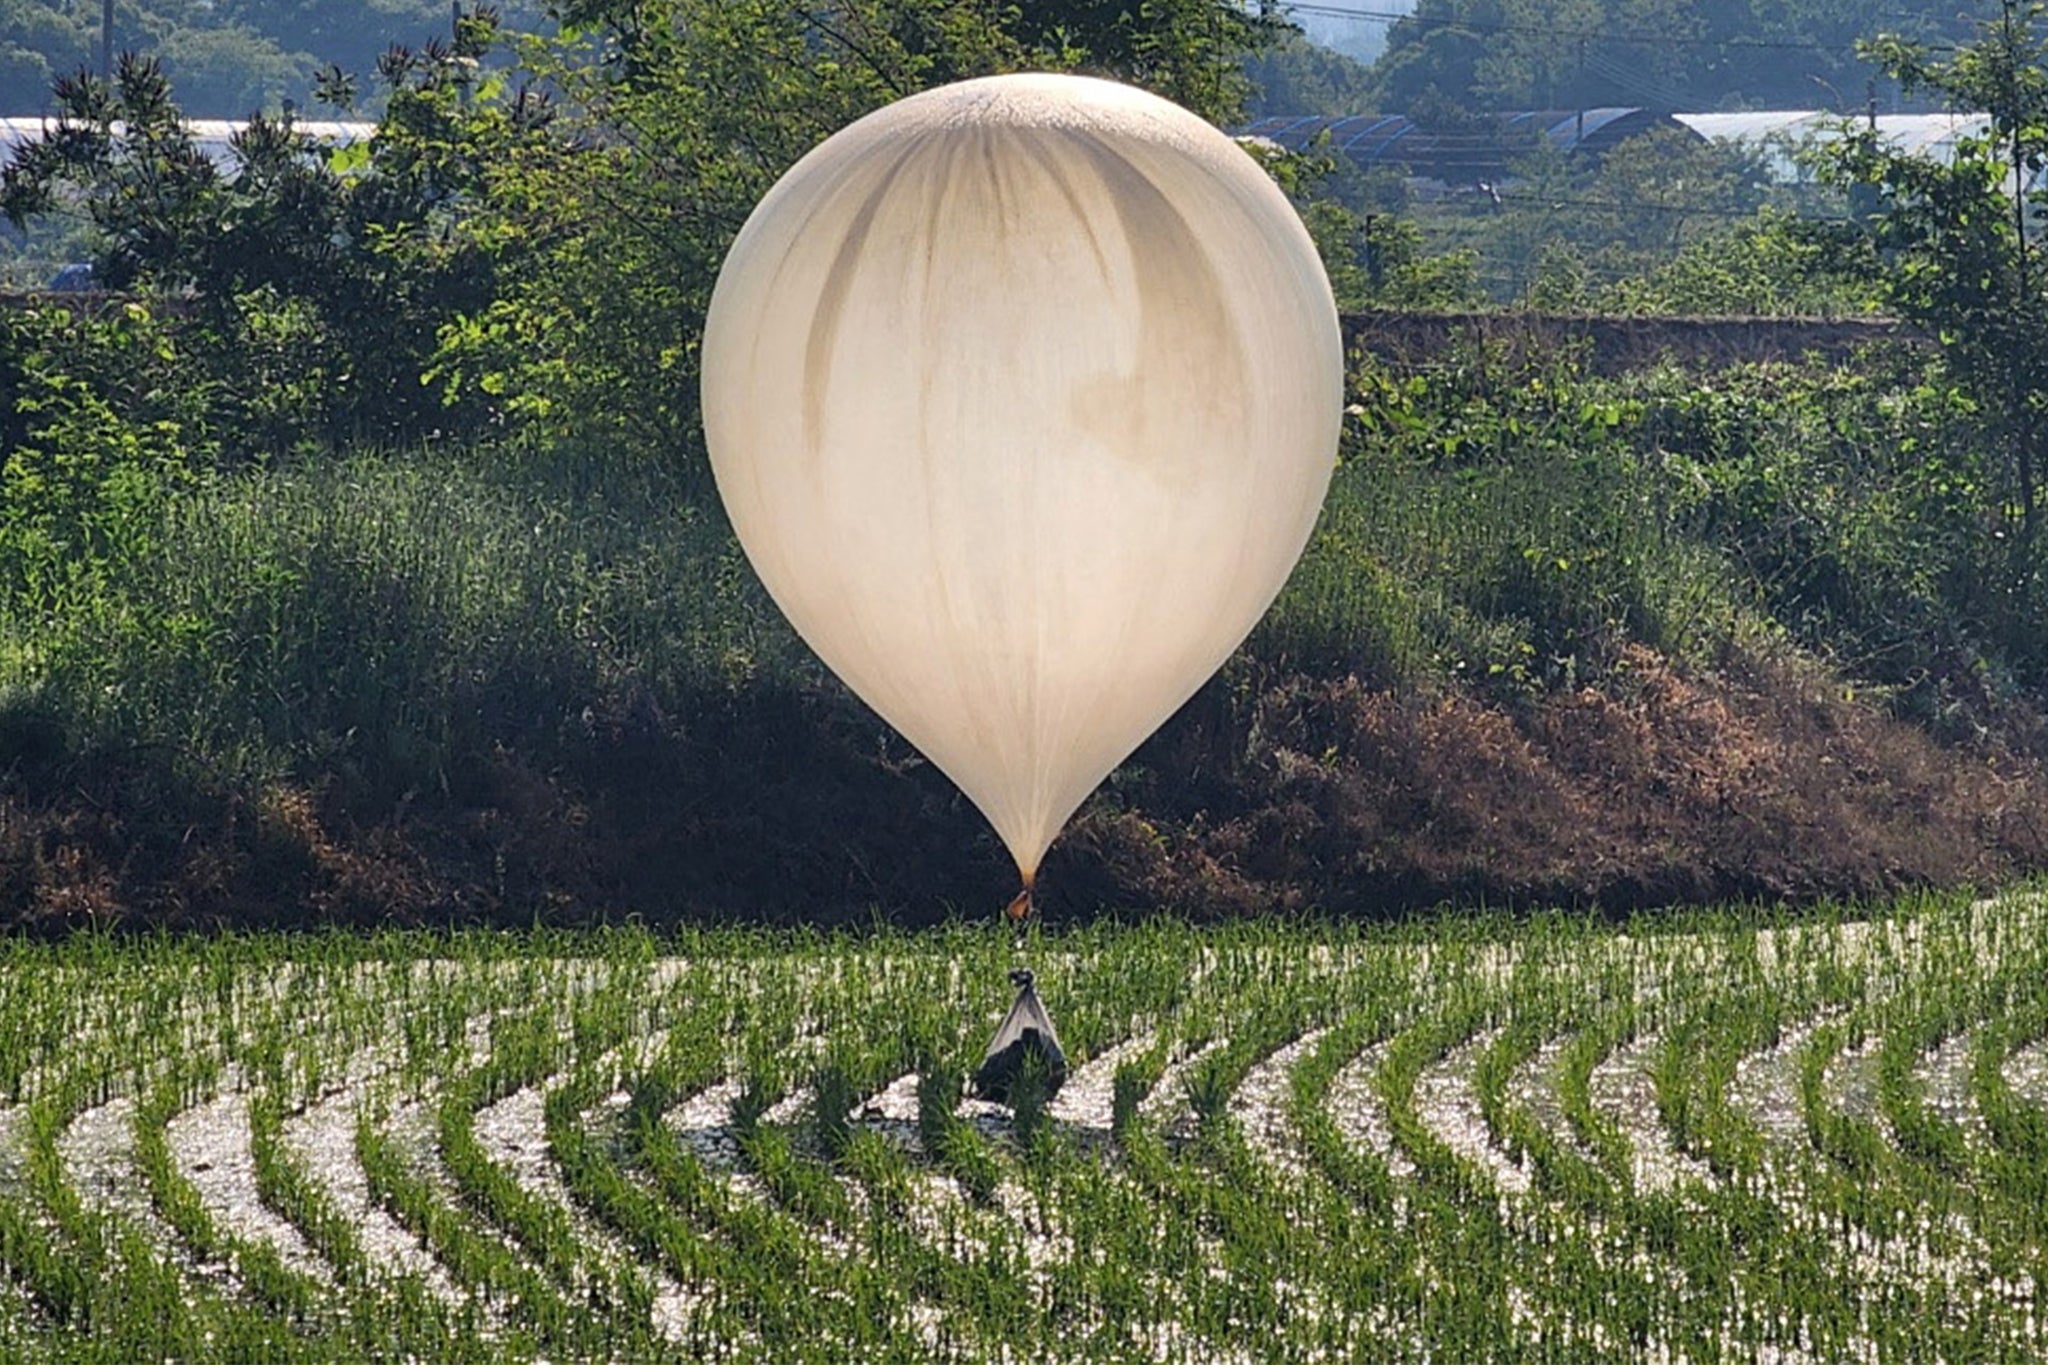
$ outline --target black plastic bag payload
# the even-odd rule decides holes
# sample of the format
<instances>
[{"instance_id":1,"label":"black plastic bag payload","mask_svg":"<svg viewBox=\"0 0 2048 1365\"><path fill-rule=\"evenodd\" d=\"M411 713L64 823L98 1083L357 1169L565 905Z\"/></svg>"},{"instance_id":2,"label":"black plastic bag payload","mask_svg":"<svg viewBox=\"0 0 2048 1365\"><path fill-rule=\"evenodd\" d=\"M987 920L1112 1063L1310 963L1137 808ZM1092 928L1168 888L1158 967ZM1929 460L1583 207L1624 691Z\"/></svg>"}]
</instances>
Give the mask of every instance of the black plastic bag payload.
<instances>
[{"instance_id":1,"label":"black plastic bag payload","mask_svg":"<svg viewBox=\"0 0 2048 1365\"><path fill-rule=\"evenodd\" d=\"M977 1096L1002 1104L1013 1104L1018 1082L1031 1069L1043 1077L1044 1088L1041 1099L1050 1099L1065 1081L1068 1067L1055 1028L1036 993L1033 973L1027 970L1011 971L1009 980L1019 988L1018 995L997 1030L973 1079Z\"/></svg>"}]
</instances>

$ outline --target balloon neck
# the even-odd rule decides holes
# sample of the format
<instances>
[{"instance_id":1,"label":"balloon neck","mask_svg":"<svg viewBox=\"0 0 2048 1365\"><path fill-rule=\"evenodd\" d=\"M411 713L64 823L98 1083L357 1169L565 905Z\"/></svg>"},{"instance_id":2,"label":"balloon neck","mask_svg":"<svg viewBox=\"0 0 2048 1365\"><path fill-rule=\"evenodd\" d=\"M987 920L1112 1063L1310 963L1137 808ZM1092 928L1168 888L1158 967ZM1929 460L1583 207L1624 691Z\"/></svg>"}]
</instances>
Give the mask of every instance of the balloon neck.
<instances>
[{"instance_id":1,"label":"balloon neck","mask_svg":"<svg viewBox=\"0 0 2048 1365\"><path fill-rule=\"evenodd\" d=\"M1030 883L1027 881L1025 886L1009 904L1005 913L1007 918L1011 923L1020 925L1032 915L1033 901Z\"/></svg>"}]
</instances>

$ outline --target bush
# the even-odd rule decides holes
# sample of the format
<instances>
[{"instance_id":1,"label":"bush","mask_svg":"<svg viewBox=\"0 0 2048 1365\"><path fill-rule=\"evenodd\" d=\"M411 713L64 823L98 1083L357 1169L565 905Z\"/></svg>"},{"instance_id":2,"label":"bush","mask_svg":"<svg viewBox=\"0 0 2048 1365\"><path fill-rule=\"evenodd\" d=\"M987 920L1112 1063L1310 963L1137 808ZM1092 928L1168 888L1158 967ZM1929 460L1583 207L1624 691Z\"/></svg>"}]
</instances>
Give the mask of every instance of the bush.
<instances>
[{"instance_id":1,"label":"bush","mask_svg":"<svg viewBox=\"0 0 2048 1365\"><path fill-rule=\"evenodd\" d=\"M1582 378L1567 357L1534 362L1473 342L1434 375L1397 377L1366 358L1355 379L1356 401L1321 524L1280 602L1253 640L1254 654L1281 667L1348 672L1382 685L1470 683L1512 695L1595 678L1624 643L1639 640L1681 657L1705 658L1754 625L1737 578L1712 545L1694 535L1690 485L1635 442L1646 404L1609 383Z\"/></svg>"}]
</instances>

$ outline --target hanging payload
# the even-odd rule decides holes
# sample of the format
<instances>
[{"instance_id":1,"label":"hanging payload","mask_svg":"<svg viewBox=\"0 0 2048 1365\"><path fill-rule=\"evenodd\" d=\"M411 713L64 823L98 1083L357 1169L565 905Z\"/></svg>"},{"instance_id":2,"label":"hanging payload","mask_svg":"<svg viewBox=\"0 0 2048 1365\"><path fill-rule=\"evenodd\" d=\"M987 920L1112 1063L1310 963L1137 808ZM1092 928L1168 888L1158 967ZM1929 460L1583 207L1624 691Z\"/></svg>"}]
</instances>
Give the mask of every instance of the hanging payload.
<instances>
[{"instance_id":1,"label":"hanging payload","mask_svg":"<svg viewBox=\"0 0 2048 1365\"><path fill-rule=\"evenodd\" d=\"M1247 152L1197 116L1133 87L1071 75L1010 75L966 81L914 95L843 128L796 164L754 209L724 262L711 300L702 349L703 408L710 463L734 532L769 593L827 666L961 787L1009 846L1025 888L1009 915L1024 919L1041 855L1089 791L1217 670L1278 594L1314 526L1334 462L1342 410L1343 354L1336 308L1315 246L1284 194Z\"/></svg>"},{"instance_id":2,"label":"hanging payload","mask_svg":"<svg viewBox=\"0 0 2048 1365\"><path fill-rule=\"evenodd\" d=\"M1034 1075L1043 1084L1039 1099L1048 1101L1066 1080L1067 1064L1055 1028L1035 990L1033 973L1027 969L1010 972L1011 983L1019 988L1015 1000L991 1040L982 1063L972 1080L976 1094L981 1098L1004 1104L1014 1104L1021 1082Z\"/></svg>"}]
</instances>

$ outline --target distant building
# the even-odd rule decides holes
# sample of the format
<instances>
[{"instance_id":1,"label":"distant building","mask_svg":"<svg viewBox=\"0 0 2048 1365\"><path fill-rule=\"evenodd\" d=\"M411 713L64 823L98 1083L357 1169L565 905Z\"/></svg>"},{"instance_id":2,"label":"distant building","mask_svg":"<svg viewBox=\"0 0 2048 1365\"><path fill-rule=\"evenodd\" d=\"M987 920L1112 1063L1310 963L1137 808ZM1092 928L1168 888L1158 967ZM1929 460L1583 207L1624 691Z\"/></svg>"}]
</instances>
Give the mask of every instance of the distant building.
<instances>
[{"instance_id":1,"label":"distant building","mask_svg":"<svg viewBox=\"0 0 2048 1365\"><path fill-rule=\"evenodd\" d=\"M1458 184L1499 181L1516 161L1542 143L1569 154L1596 159L1621 142L1653 128L1680 128L1704 141L1726 141L1750 146L1762 154L1773 174L1787 183L1806 178L1795 152L1836 139L1845 125L1864 122L1825 111L1810 110L1664 114L1640 108L1602 108L1585 110L1506 113L1495 116L1497 127L1456 133L1426 129L1405 115L1364 114L1341 117L1283 115L1259 119L1239 132L1297 152L1320 145L1365 167L1396 166L1415 178ZM1983 134L1989 124L1988 115L1972 113L1878 114L1874 125L1880 138L1892 146L1943 162L1952 159L1958 140Z\"/></svg>"},{"instance_id":2,"label":"distant building","mask_svg":"<svg viewBox=\"0 0 2048 1365\"><path fill-rule=\"evenodd\" d=\"M1597 158L1624 140L1655 128L1682 126L1673 116L1640 108L1602 108L1579 111L1534 111L1499 114L1458 131L1425 127L1406 115L1365 114L1339 117L1283 115L1263 118L1238 130L1240 136L1260 137L1289 150L1304 151L1321 144L1365 167L1402 167L1412 176L1452 183L1499 180L1513 164L1542 144L1569 153Z\"/></svg>"},{"instance_id":3,"label":"distant building","mask_svg":"<svg viewBox=\"0 0 2048 1365\"><path fill-rule=\"evenodd\" d=\"M1789 182L1808 178L1795 156L1796 150L1824 145L1839 138L1845 128L1872 126L1882 142L1898 150L1924 156L1944 165L1953 159L1959 140L1982 136L1990 127L1989 115L1978 113L1881 114L1870 120L1822 111L1754 111L1730 113L1676 114L1672 118L1706 140L1735 142L1763 152L1767 163L1781 180Z\"/></svg>"},{"instance_id":4,"label":"distant building","mask_svg":"<svg viewBox=\"0 0 2048 1365\"><path fill-rule=\"evenodd\" d=\"M190 119L185 124L199 150L218 166L225 167L232 162L231 139L248 125L246 120ZM293 125L296 130L324 144L339 147L366 140L376 132L375 122L329 120L295 119ZM53 116L0 117L0 166L11 161L18 147L41 137L58 123Z\"/></svg>"},{"instance_id":5,"label":"distant building","mask_svg":"<svg viewBox=\"0 0 2048 1365\"><path fill-rule=\"evenodd\" d=\"M92 264L88 263L70 263L63 266L54 274L45 287L50 291L67 293L90 292L95 289Z\"/></svg>"}]
</instances>

